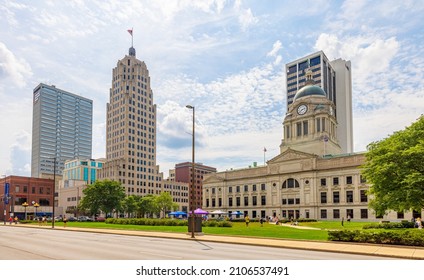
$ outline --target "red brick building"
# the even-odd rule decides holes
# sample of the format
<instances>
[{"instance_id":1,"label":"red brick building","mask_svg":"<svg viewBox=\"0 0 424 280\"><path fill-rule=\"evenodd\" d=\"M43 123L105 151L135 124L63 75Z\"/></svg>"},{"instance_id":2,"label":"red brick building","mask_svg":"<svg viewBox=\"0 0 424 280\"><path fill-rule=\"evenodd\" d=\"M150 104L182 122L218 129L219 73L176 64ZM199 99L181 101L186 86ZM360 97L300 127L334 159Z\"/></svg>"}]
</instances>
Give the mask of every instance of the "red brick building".
<instances>
[{"instance_id":1,"label":"red brick building","mask_svg":"<svg viewBox=\"0 0 424 280\"><path fill-rule=\"evenodd\" d=\"M7 220L11 217L18 216L19 219L25 219L25 211L29 220L37 214L39 216L52 216L52 207L54 191L54 181L50 179L34 178L30 177L16 176L11 175L0 179L0 217L1 221ZM5 194L6 188L6 183L9 189L7 199ZM27 208L21 205L26 202L28 204Z\"/></svg>"},{"instance_id":2,"label":"red brick building","mask_svg":"<svg viewBox=\"0 0 424 280\"><path fill-rule=\"evenodd\" d=\"M195 181L194 185L195 189L195 199L194 208L202 208L202 186L203 178L204 174L212 173L217 171L216 168L204 165L200 163L195 163ZM192 162L186 162L180 163L175 165L175 182L182 182L189 183L191 188L192 172L191 174L192 166ZM191 192L189 192L189 197L191 197Z\"/></svg>"}]
</instances>

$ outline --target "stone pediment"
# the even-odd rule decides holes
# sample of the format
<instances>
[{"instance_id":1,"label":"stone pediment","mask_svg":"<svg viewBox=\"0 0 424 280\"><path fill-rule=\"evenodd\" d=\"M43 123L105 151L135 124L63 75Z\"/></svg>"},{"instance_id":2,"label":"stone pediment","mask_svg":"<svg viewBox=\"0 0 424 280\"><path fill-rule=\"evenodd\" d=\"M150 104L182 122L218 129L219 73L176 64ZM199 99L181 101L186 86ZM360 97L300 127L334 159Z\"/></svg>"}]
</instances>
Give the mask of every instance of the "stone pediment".
<instances>
[{"instance_id":1,"label":"stone pediment","mask_svg":"<svg viewBox=\"0 0 424 280\"><path fill-rule=\"evenodd\" d=\"M203 180L203 184L210 183L214 183L223 182L224 180L224 178L220 176L219 176L215 173L212 173L205 175Z\"/></svg>"},{"instance_id":2,"label":"stone pediment","mask_svg":"<svg viewBox=\"0 0 424 280\"><path fill-rule=\"evenodd\" d=\"M295 150L288 148L287 150L268 161L268 165L273 164L285 162L294 160L298 160L315 158L318 157L314 154L307 153Z\"/></svg>"}]
</instances>

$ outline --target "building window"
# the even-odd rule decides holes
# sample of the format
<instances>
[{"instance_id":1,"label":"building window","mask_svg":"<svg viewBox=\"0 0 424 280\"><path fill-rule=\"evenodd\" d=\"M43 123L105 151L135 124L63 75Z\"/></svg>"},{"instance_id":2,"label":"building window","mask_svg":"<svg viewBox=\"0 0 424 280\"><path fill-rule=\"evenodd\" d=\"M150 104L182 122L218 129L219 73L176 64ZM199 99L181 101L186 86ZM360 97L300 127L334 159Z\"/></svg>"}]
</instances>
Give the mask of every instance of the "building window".
<instances>
[{"instance_id":1,"label":"building window","mask_svg":"<svg viewBox=\"0 0 424 280\"><path fill-rule=\"evenodd\" d=\"M232 207L233 205L233 198L231 197L229 197L228 200L229 207Z\"/></svg>"},{"instance_id":2,"label":"building window","mask_svg":"<svg viewBox=\"0 0 424 280\"><path fill-rule=\"evenodd\" d=\"M252 205L255 206L257 205L257 196L252 196Z\"/></svg>"},{"instance_id":3,"label":"building window","mask_svg":"<svg viewBox=\"0 0 424 280\"><path fill-rule=\"evenodd\" d=\"M229 190L229 193L232 193L232 187L230 186L228 190Z\"/></svg>"},{"instance_id":4,"label":"building window","mask_svg":"<svg viewBox=\"0 0 424 280\"><path fill-rule=\"evenodd\" d=\"M362 209L360 210L361 212L361 219L368 219L368 209Z\"/></svg>"},{"instance_id":5,"label":"building window","mask_svg":"<svg viewBox=\"0 0 424 280\"><path fill-rule=\"evenodd\" d=\"M215 207L216 206L216 202L215 198L212 198L212 207Z\"/></svg>"},{"instance_id":6,"label":"building window","mask_svg":"<svg viewBox=\"0 0 424 280\"><path fill-rule=\"evenodd\" d=\"M340 217L340 210L338 209L334 209L333 212L333 219L339 219Z\"/></svg>"},{"instance_id":7,"label":"building window","mask_svg":"<svg viewBox=\"0 0 424 280\"><path fill-rule=\"evenodd\" d=\"M248 185L244 185L244 192L248 192Z\"/></svg>"},{"instance_id":8,"label":"building window","mask_svg":"<svg viewBox=\"0 0 424 280\"><path fill-rule=\"evenodd\" d=\"M266 185L265 184L261 184L261 190L264 191L266 190Z\"/></svg>"},{"instance_id":9,"label":"building window","mask_svg":"<svg viewBox=\"0 0 424 280\"><path fill-rule=\"evenodd\" d=\"M240 198L241 197L236 197L236 206L240 206L241 205Z\"/></svg>"},{"instance_id":10,"label":"building window","mask_svg":"<svg viewBox=\"0 0 424 280\"><path fill-rule=\"evenodd\" d=\"M322 178L320 181L320 186L326 186L326 178Z\"/></svg>"},{"instance_id":11,"label":"building window","mask_svg":"<svg viewBox=\"0 0 424 280\"><path fill-rule=\"evenodd\" d=\"M397 219L404 219L404 212L397 212Z\"/></svg>"},{"instance_id":12,"label":"building window","mask_svg":"<svg viewBox=\"0 0 424 280\"><path fill-rule=\"evenodd\" d=\"M215 194L215 188L212 188L212 194Z\"/></svg>"},{"instance_id":13,"label":"building window","mask_svg":"<svg viewBox=\"0 0 424 280\"><path fill-rule=\"evenodd\" d=\"M304 121L303 124L303 135L308 135L308 121Z\"/></svg>"},{"instance_id":14,"label":"building window","mask_svg":"<svg viewBox=\"0 0 424 280\"><path fill-rule=\"evenodd\" d=\"M340 196L339 192L333 192L333 203L340 203Z\"/></svg>"},{"instance_id":15,"label":"building window","mask_svg":"<svg viewBox=\"0 0 424 280\"><path fill-rule=\"evenodd\" d=\"M239 193L240 191L240 186L236 186L236 192Z\"/></svg>"},{"instance_id":16,"label":"building window","mask_svg":"<svg viewBox=\"0 0 424 280\"><path fill-rule=\"evenodd\" d=\"M346 191L346 202L349 203L353 203L353 191Z\"/></svg>"},{"instance_id":17,"label":"building window","mask_svg":"<svg viewBox=\"0 0 424 280\"><path fill-rule=\"evenodd\" d=\"M346 179L346 184L350 185L351 183L352 185L352 176L347 176Z\"/></svg>"},{"instance_id":18,"label":"building window","mask_svg":"<svg viewBox=\"0 0 424 280\"><path fill-rule=\"evenodd\" d=\"M252 185L252 190L253 192L257 191L256 186L257 185Z\"/></svg>"},{"instance_id":19,"label":"building window","mask_svg":"<svg viewBox=\"0 0 424 280\"><path fill-rule=\"evenodd\" d=\"M295 204L300 204L300 198L296 198L295 200Z\"/></svg>"},{"instance_id":20,"label":"building window","mask_svg":"<svg viewBox=\"0 0 424 280\"><path fill-rule=\"evenodd\" d=\"M346 209L346 215L347 219L353 219L354 217L353 213L353 209Z\"/></svg>"},{"instance_id":21,"label":"building window","mask_svg":"<svg viewBox=\"0 0 424 280\"><path fill-rule=\"evenodd\" d=\"M321 131L321 122L320 118L317 118L316 121L316 131L319 132Z\"/></svg>"},{"instance_id":22,"label":"building window","mask_svg":"<svg viewBox=\"0 0 424 280\"><path fill-rule=\"evenodd\" d=\"M302 134L302 125L300 122L296 124L297 137L300 137Z\"/></svg>"},{"instance_id":23,"label":"building window","mask_svg":"<svg viewBox=\"0 0 424 280\"><path fill-rule=\"evenodd\" d=\"M327 194L326 192L322 192L320 193L321 197L321 202L322 204L326 204L327 202Z\"/></svg>"},{"instance_id":24,"label":"building window","mask_svg":"<svg viewBox=\"0 0 424 280\"><path fill-rule=\"evenodd\" d=\"M284 139L289 139L290 137L290 125L287 125L286 128L286 138Z\"/></svg>"},{"instance_id":25,"label":"building window","mask_svg":"<svg viewBox=\"0 0 424 280\"><path fill-rule=\"evenodd\" d=\"M261 205L266 205L266 196L261 196Z\"/></svg>"},{"instance_id":26,"label":"building window","mask_svg":"<svg viewBox=\"0 0 424 280\"><path fill-rule=\"evenodd\" d=\"M286 205L287 203L287 199L282 199L282 205Z\"/></svg>"},{"instance_id":27,"label":"building window","mask_svg":"<svg viewBox=\"0 0 424 280\"><path fill-rule=\"evenodd\" d=\"M282 188L299 188L300 186L297 180L293 179L294 178L290 178L286 180L283 183Z\"/></svg>"},{"instance_id":28,"label":"building window","mask_svg":"<svg viewBox=\"0 0 424 280\"><path fill-rule=\"evenodd\" d=\"M287 204L292 205L294 205L294 199L293 198L289 198L288 200L287 198Z\"/></svg>"},{"instance_id":29,"label":"building window","mask_svg":"<svg viewBox=\"0 0 424 280\"><path fill-rule=\"evenodd\" d=\"M368 198L366 192L366 190L360 190L360 196L361 202L368 202Z\"/></svg>"},{"instance_id":30,"label":"building window","mask_svg":"<svg viewBox=\"0 0 424 280\"><path fill-rule=\"evenodd\" d=\"M218 201L218 207L222 207L222 198L219 198Z\"/></svg>"},{"instance_id":31,"label":"building window","mask_svg":"<svg viewBox=\"0 0 424 280\"><path fill-rule=\"evenodd\" d=\"M339 177L333 177L333 185L339 185Z\"/></svg>"},{"instance_id":32,"label":"building window","mask_svg":"<svg viewBox=\"0 0 424 280\"><path fill-rule=\"evenodd\" d=\"M247 195L245 198L244 196L244 206L248 206L249 204Z\"/></svg>"},{"instance_id":33,"label":"building window","mask_svg":"<svg viewBox=\"0 0 424 280\"><path fill-rule=\"evenodd\" d=\"M321 209L320 213L321 215L321 219L327 219L327 210L325 209Z\"/></svg>"}]
</instances>

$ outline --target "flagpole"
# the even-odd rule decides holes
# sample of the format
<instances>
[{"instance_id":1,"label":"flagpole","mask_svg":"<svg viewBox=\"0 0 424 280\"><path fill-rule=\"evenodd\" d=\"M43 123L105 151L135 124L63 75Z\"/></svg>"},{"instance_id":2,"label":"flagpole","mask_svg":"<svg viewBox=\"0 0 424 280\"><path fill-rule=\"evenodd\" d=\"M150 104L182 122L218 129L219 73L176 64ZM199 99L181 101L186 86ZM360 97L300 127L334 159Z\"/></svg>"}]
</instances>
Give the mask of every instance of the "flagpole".
<instances>
[{"instance_id":1,"label":"flagpole","mask_svg":"<svg viewBox=\"0 0 424 280\"><path fill-rule=\"evenodd\" d=\"M263 152L264 150L264 167L266 163L265 155L266 151L267 151L265 147L264 148Z\"/></svg>"},{"instance_id":2,"label":"flagpole","mask_svg":"<svg viewBox=\"0 0 424 280\"><path fill-rule=\"evenodd\" d=\"M133 46L133 26L131 30L132 44L132 48Z\"/></svg>"}]
</instances>

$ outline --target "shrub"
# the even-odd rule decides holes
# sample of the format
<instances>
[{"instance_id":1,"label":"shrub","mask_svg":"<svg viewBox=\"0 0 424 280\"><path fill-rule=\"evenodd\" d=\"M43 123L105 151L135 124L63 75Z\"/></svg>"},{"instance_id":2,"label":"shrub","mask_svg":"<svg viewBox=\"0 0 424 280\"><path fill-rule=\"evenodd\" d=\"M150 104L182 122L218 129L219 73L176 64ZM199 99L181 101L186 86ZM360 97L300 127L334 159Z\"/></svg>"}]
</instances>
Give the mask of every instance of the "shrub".
<instances>
[{"instance_id":1,"label":"shrub","mask_svg":"<svg viewBox=\"0 0 424 280\"><path fill-rule=\"evenodd\" d=\"M334 241L351 242L360 242L365 243L384 244L400 245L415 246L424 246L424 232L419 230L378 231L361 231L357 230L353 231L344 230L342 231L328 231L328 240Z\"/></svg>"},{"instance_id":2,"label":"shrub","mask_svg":"<svg viewBox=\"0 0 424 280\"><path fill-rule=\"evenodd\" d=\"M401 222L382 223L376 223L368 224L363 226L363 229L386 229L413 228L415 223L407 221L403 221Z\"/></svg>"}]
</instances>

